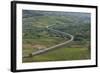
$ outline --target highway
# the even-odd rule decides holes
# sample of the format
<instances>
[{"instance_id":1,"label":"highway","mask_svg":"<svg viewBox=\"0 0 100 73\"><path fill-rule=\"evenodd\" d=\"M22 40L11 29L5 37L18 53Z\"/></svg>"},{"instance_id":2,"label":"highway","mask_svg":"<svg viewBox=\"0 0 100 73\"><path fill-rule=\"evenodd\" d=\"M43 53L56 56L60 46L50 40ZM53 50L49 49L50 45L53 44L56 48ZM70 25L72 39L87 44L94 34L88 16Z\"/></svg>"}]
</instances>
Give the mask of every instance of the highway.
<instances>
[{"instance_id":1,"label":"highway","mask_svg":"<svg viewBox=\"0 0 100 73\"><path fill-rule=\"evenodd\" d=\"M62 43L52 46L48 48L42 49L35 52L32 52L31 56L32 55L33 56L41 54L47 52L51 50L54 50L56 48L64 45L71 42L72 40L73 42L74 36L68 33L67 33L57 30L50 28L48 26L45 28L55 33L58 33L65 36L63 38L66 40L69 35L70 39Z\"/></svg>"},{"instance_id":2,"label":"highway","mask_svg":"<svg viewBox=\"0 0 100 73\"><path fill-rule=\"evenodd\" d=\"M31 54L28 55L28 54L23 56L24 58L31 57L31 56L35 56L36 55L42 54L51 51L51 50L54 50L57 49L58 47L61 47L61 46L65 45L71 42L71 41L73 41L74 38L74 36L68 33L66 33L58 30L56 30L49 27L52 27L52 25L49 26L46 26L45 28L53 33L52 33L59 34L60 36L63 36L64 39L67 40L65 42L44 49L40 49L40 50L31 53ZM71 38L69 40L67 39L69 37ZM53 25L54 26L54 25Z\"/></svg>"}]
</instances>

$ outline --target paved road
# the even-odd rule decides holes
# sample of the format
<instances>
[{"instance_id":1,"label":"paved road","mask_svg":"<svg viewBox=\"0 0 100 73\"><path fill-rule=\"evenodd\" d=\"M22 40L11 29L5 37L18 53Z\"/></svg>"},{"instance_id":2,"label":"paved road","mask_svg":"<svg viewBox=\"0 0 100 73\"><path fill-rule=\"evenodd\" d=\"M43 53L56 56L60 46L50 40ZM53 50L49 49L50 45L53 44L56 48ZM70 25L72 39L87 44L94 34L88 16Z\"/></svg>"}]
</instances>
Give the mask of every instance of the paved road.
<instances>
[{"instance_id":1,"label":"paved road","mask_svg":"<svg viewBox=\"0 0 100 73\"><path fill-rule=\"evenodd\" d=\"M46 26L47 29L53 32L59 33L63 35L64 35L64 37L66 40L69 35L70 39L64 42L51 47L43 49L40 50L32 53L32 57L33 56L47 52L51 50L54 50L56 48L64 45L71 42L72 40L73 42L74 36L68 33L67 33L57 30L47 27ZM65 36L65 35L66 35L67 36Z\"/></svg>"},{"instance_id":2,"label":"paved road","mask_svg":"<svg viewBox=\"0 0 100 73\"><path fill-rule=\"evenodd\" d=\"M70 39L62 43L52 46L48 48L42 49L32 53L29 55L22 56L24 57L28 57L37 55L47 52L51 50L55 50L56 48L64 45L71 42L72 40L73 42L74 36L68 33L67 33L57 30L50 28L52 25L49 26L47 26L46 29L50 31L52 31L52 33L57 33L62 36L64 36L62 37L66 40L69 36L70 38ZM53 24L53 26L54 26L54 25Z\"/></svg>"}]
</instances>

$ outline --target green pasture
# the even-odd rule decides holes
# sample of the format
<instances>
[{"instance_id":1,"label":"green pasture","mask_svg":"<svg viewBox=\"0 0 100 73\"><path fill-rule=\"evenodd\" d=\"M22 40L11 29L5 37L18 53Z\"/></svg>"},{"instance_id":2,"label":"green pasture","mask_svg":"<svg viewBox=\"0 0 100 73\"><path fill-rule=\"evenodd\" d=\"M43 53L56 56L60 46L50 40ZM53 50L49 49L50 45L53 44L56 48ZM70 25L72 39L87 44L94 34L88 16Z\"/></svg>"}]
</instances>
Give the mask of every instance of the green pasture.
<instances>
[{"instance_id":1,"label":"green pasture","mask_svg":"<svg viewBox=\"0 0 100 73\"><path fill-rule=\"evenodd\" d=\"M38 55L26 58L23 58L23 62L38 62L51 61L60 61L73 60L81 60L90 59L90 51L89 53L88 48L71 48L61 47L63 48L58 48L56 49L43 54Z\"/></svg>"}]
</instances>

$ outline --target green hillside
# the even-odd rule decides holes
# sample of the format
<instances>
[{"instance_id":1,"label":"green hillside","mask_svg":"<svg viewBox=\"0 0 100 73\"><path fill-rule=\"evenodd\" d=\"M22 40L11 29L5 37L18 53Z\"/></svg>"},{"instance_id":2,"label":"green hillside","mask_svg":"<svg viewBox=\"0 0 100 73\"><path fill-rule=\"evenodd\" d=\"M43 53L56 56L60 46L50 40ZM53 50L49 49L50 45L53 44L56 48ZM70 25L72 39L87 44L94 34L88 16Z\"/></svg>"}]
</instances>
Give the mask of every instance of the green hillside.
<instances>
[{"instance_id":1,"label":"green hillside","mask_svg":"<svg viewBox=\"0 0 100 73\"><path fill-rule=\"evenodd\" d=\"M49 61L53 61L70 60L77 60L90 59L90 27L90 14L88 13L69 12L57 12L43 11L39 11L23 10L23 18L22 23L23 23L22 27L23 31L23 40L22 45L23 43L23 49L22 54L23 56L28 55L32 53L33 52L38 51L40 47L41 48L44 49L69 40L69 38L66 40L61 36L60 37L56 34L48 31L45 27L48 26L50 26L50 28L61 31L67 33L68 33L74 36L74 40L68 44L67 44L64 46L60 47L55 50L50 51L46 53L35 56L27 57L25 58L23 57L23 61L24 63L29 62L36 62Z\"/></svg>"}]
</instances>

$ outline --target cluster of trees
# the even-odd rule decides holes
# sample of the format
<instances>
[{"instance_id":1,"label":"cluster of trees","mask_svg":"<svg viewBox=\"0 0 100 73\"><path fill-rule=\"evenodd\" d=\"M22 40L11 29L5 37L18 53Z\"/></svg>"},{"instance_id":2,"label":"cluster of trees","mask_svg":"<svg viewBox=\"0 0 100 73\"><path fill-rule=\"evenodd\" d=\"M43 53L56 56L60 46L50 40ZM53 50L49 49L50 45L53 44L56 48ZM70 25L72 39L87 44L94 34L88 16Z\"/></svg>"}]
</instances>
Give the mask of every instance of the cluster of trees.
<instances>
[{"instance_id":1,"label":"cluster of trees","mask_svg":"<svg viewBox=\"0 0 100 73\"><path fill-rule=\"evenodd\" d=\"M23 10L23 39L31 39L29 38L33 39L43 37L50 37L50 34L52 35L52 33L47 34L48 33L42 33L45 32L43 31L48 32L47 29L44 28L47 26L53 25L50 28L62 31L70 34L74 36L74 43L78 43L76 42L82 43L83 46L83 44L85 45L89 43L90 39L90 14L88 13L78 13L74 12L76 13L70 12L57 12L41 11L35 11L27 10ZM43 26L44 27L39 27L39 26Z\"/></svg>"}]
</instances>

